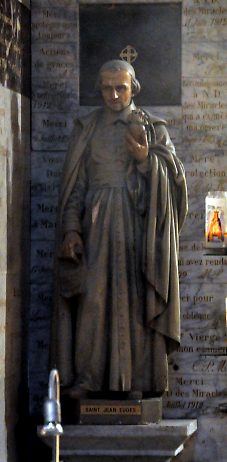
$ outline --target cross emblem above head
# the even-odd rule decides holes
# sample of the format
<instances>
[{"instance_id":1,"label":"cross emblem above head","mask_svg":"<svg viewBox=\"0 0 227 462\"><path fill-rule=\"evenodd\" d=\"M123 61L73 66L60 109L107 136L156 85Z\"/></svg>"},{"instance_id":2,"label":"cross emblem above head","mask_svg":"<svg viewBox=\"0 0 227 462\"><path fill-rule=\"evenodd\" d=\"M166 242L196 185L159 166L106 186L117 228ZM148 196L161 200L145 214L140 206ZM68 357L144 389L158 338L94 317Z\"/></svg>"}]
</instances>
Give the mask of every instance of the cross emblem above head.
<instances>
[{"instance_id":1,"label":"cross emblem above head","mask_svg":"<svg viewBox=\"0 0 227 462\"><path fill-rule=\"evenodd\" d=\"M119 56L120 56L121 59L126 61L131 64L132 63L137 59L138 55L138 54L135 48L130 45L127 45L121 52Z\"/></svg>"}]
</instances>

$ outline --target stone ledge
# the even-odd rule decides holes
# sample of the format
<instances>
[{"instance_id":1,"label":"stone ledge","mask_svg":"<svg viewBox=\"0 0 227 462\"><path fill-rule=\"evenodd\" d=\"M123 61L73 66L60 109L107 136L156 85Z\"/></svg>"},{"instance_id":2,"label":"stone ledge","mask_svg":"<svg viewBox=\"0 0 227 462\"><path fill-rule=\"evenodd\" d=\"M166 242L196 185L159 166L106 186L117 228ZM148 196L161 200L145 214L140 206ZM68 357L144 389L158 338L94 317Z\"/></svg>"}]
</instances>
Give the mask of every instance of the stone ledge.
<instances>
[{"instance_id":1,"label":"stone ledge","mask_svg":"<svg viewBox=\"0 0 227 462\"><path fill-rule=\"evenodd\" d=\"M184 445L187 440L197 429L197 420L162 420L161 422L144 425L87 425L65 426L63 435L60 440L60 454L65 462L76 462L79 458L84 462L97 462L101 457L103 462L162 462L167 462L184 450ZM50 439L45 442L50 446L51 444Z\"/></svg>"}]
</instances>

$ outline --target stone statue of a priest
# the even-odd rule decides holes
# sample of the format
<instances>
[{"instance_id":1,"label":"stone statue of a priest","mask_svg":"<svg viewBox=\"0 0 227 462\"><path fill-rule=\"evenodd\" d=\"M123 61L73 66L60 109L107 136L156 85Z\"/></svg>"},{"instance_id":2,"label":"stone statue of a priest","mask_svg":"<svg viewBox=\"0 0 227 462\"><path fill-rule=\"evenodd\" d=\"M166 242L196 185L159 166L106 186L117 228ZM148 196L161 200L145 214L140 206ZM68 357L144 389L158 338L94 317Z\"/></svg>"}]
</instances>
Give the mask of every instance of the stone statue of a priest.
<instances>
[{"instance_id":1,"label":"stone statue of a priest","mask_svg":"<svg viewBox=\"0 0 227 462\"><path fill-rule=\"evenodd\" d=\"M64 167L61 189L58 229L58 260L53 338L55 365L59 370L62 382L68 389L69 397L76 398L83 396L89 391L115 391L154 395L162 395L167 388L167 355L178 346L180 337L179 283L178 272L178 248L179 234L187 211L187 196L184 169L176 154L167 130L165 121L141 109L136 109L133 99L141 89L133 67L125 61L111 60L101 67L98 79L98 86L103 99L103 107L76 121Z\"/></svg>"}]
</instances>

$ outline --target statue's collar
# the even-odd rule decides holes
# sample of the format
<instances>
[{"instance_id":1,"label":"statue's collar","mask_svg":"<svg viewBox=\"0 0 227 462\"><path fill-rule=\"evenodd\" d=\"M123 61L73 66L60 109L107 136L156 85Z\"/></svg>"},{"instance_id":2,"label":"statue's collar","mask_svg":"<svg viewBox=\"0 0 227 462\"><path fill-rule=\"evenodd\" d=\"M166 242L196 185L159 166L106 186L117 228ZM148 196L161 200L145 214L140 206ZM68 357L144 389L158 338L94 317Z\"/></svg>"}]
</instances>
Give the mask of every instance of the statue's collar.
<instances>
[{"instance_id":1,"label":"statue's collar","mask_svg":"<svg viewBox=\"0 0 227 462\"><path fill-rule=\"evenodd\" d=\"M132 111L136 109L136 107L133 101L132 100L131 104L121 111L117 112L112 111L107 108L104 108L102 114L102 123L106 125L111 125L117 122L118 121L120 121L124 123L127 123L127 121L129 114L131 114Z\"/></svg>"},{"instance_id":2,"label":"statue's collar","mask_svg":"<svg viewBox=\"0 0 227 462\"><path fill-rule=\"evenodd\" d=\"M100 120L101 119L104 124L113 124L117 121L122 121L123 123L127 123L127 119L129 115L132 111L136 109L136 107L133 101L132 101L130 105L122 111L118 112L111 111L104 107L94 110L88 114L84 116L79 117L77 120L81 123L83 127L85 127L93 121L95 122L99 119Z\"/></svg>"}]
</instances>

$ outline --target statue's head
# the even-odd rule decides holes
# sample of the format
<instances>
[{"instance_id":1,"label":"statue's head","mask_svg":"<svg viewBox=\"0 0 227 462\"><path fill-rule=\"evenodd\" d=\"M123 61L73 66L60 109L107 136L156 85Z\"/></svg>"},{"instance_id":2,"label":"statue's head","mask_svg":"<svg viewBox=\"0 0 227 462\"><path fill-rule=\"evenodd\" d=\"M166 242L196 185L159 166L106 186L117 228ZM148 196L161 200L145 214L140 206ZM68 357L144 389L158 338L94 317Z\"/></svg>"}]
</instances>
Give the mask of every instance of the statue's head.
<instances>
[{"instance_id":1,"label":"statue's head","mask_svg":"<svg viewBox=\"0 0 227 462\"><path fill-rule=\"evenodd\" d=\"M135 76L135 72L133 67L125 61L117 60L112 60L105 63L100 69L97 83L102 95L105 105L112 110L116 112L120 111L127 107L131 102L133 97L139 93L140 89L140 85L138 81Z\"/></svg>"}]
</instances>

